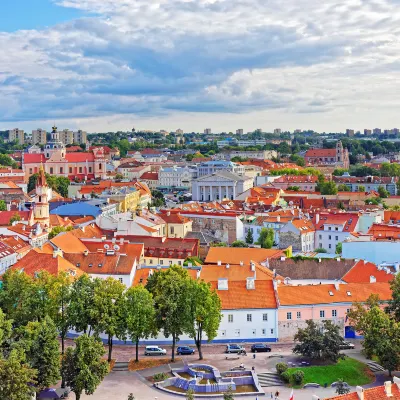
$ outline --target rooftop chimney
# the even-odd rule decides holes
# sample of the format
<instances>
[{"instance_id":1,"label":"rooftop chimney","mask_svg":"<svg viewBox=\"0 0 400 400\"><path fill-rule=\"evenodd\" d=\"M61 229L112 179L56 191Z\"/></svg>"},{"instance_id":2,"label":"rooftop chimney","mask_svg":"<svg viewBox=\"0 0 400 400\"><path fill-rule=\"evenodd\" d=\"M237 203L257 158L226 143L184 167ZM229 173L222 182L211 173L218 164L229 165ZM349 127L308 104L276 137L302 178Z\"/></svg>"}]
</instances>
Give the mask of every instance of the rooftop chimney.
<instances>
[{"instance_id":1,"label":"rooftop chimney","mask_svg":"<svg viewBox=\"0 0 400 400\"><path fill-rule=\"evenodd\" d=\"M339 282L335 282L334 284L335 286L335 288L338 292L340 289L340 283Z\"/></svg>"},{"instance_id":2,"label":"rooftop chimney","mask_svg":"<svg viewBox=\"0 0 400 400\"><path fill-rule=\"evenodd\" d=\"M392 390L392 382L390 381L385 381L384 384L385 392L387 397L393 397Z\"/></svg>"},{"instance_id":3,"label":"rooftop chimney","mask_svg":"<svg viewBox=\"0 0 400 400\"><path fill-rule=\"evenodd\" d=\"M370 277L370 283L376 283L376 277L372 275Z\"/></svg>"},{"instance_id":4,"label":"rooftop chimney","mask_svg":"<svg viewBox=\"0 0 400 400\"><path fill-rule=\"evenodd\" d=\"M364 400L364 390L361 386L357 386L356 389L356 390L359 400Z\"/></svg>"},{"instance_id":5,"label":"rooftop chimney","mask_svg":"<svg viewBox=\"0 0 400 400\"><path fill-rule=\"evenodd\" d=\"M220 267L222 263L219 259L217 262L218 267L219 265Z\"/></svg>"},{"instance_id":6,"label":"rooftop chimney","mask_svg":"<svg viewBox=\"0 0 400 400\"><path fill-rule=\"evenodd\" d=\"M201 270L197 270L196 274L196 278L199 279L200 279L200 276Z\"/></svg>"},{"instance_id":7,"label":"rooftop chimney","mask_svg":"<svg viewBox=\"0 0 400 400\"><path fill-rule=\"evenodd\" d=\"M84 250L83 253L86 257L87 256L89 252L88 250Z\"/></svg>"},{"instance_id":8,"label":"rooftop chimney","mask_svg":"<svg viewBox=\"0 0 400 400\"><path fill-rule=\"evenodd\" d=\"M230 264L226 264L226 269L229 269L230 268Z\"/></svg>"},{"instance_id":9,"label":"rooftop chimney","mask_svg":"<svg viewBox=\"0 0 400 400\"><path fill-rule=\"evenodd\" d=\"M249 290L251 290L255 289L255 279L252 277L248 277L246 280L246 288Z\"/></svg>"},{"instance_id":10,"label":"rooftop chimney","mask_svg":"<svg viewBox=\"0 0 400 400\"><path fill-rule=\"evenodd\" d=\"M316 220L316 224L318 224L320 219L320 215L317 213L315 216Z\"/></svg>"}]
</instances>

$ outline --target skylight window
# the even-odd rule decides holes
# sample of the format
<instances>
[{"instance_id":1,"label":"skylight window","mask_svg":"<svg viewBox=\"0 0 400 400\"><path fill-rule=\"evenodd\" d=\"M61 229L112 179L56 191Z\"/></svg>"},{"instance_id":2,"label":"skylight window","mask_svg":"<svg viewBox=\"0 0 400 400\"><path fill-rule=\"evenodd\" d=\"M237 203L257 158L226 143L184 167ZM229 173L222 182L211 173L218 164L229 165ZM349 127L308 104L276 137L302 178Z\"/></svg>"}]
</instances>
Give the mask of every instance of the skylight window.
<instances>
[{"instance_id":1,"label":"skylight window","mask_svg":"<svg viewBox=\"0 0 400 400\"><path fill-rule=\"evenodd\" d=\"M329 295L332 296L333 296L333 292L331 291L329 291Z\"/></svg>"},{"instance_id":2,"label":"skylight window","mask_svg":"<svg viewBox=\"0 0 400 400\"><path fill-rule=\"evenodd\" d=\"M347 291L347 295L350 296L351 296L351 292L349 291Z\"/></svg>"}]
</instances>

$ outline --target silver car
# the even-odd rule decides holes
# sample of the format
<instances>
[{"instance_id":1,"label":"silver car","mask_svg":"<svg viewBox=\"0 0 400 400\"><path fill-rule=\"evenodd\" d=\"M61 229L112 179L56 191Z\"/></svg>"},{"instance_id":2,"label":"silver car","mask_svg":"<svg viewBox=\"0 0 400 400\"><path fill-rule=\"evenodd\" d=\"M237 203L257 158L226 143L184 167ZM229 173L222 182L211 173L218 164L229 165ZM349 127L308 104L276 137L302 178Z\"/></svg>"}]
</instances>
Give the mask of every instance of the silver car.
<instances>
[{"instance_id":1,"label":"silver car","mask_svg":"<svg viewBox=\"0 0 400 400\"><path fill-rule=\"evenodd\" d=\"M157 346L146 346L144 355L145 354L146 356L153 355L166 355L166 350L161 348Z\"/></svg>"}]
</instances>

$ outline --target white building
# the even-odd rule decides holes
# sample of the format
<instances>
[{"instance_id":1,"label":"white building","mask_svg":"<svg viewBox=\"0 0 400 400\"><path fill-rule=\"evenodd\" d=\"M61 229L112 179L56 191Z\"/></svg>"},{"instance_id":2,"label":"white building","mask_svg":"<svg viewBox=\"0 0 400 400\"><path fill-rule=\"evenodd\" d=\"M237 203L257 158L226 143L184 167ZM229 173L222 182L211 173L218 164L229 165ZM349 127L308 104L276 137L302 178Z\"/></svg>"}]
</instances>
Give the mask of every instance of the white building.
<instances>
[{"instance_id":1,"label":"white building","mask_svg":"<svg viewBox=\"0 0 400 400\"><path fill-rule=\"evenodd\" d=\"M286 248L292 245L293 251L310 252L315 251L315 229L311 221L307 219L296 219L289 222L280 229L279 234L279 240L281 248Z\"/></svg>"},{"instance_id":2,"label":"white building","mask_svg":"<svg viewBox=\"0 0 400 400\"><path fill-rule=\"evenodd\" d=\"M221 171L227 171L239 175L245 175L245 166L229 161L208 161L204 162L197 166L197 175L199 178L203 176L212 174Z\"/></svg>"},{"instance_id":3,"label":"white building","mask_svg":"<svg viewBox=\"0 0 400 400\"><path fill-rule=\"evenodd\" d=\"M190 191L192 184L192 180L196 178L197 174L197 171L188 167L182 167L175 166L171 167L160 168L158 177L159 181L159 186L167 188L183 188Z\"/></svg>"},{"instance_id":4,"label":"white building","mask_svg":"<svg viewBox=\"0 0 400 400\"><path fill-rule=\"evenodd\" d=\"M253 159L263 159L261 160L268 159L276 158L278 157L278 153L274 150L261 150L259 151L233 151L229 153L229 159L231 159L234 157L239 157Z\"/></svg>"},{"instance_id":5,"label":"white building","mask_svg":"<svg viewBox=\"0 0 400 400\"><path fill-rule=\"evenodd\" d=\"M200 177L192 181L192 199L195 201L213 201L225 199L236 199L236 196L253 187L253 179L226 171L221 171L208 175Z\"/></svg>"},{"instance_id":6,"label":"white building","mask_svg":"<svg viewBox=\"0 0 400 400\"><path fill-rule=\"evenodd\" d=\"M18 254L10 247L4 243L0 242L0 275L3 275L10 267L16 263L17 263L17 258Z\"/></svg>"},{"instance_id":7,"label":"white building","mask_svg":"<svg viewBox=\"0 0 400 400\"><path fill-rule=\"evenodd\" d=\"M400 263L400 241L372 241L369 236L365 236L356 239L356 240L351 239L342 243L342 257L348 259L362 259L379 265L385 263Z\"/></svg>"},{"instance_id":8,"label":"white building","mask_svg":"<svg viewBox=\"0 0 400 400\"><path fill-rule=\"evenodd\" d=\"M207 128L205 129L204 130L204 134L208 135L212 134L212 132L211 128Z\"/></svg>"}]
</instances>

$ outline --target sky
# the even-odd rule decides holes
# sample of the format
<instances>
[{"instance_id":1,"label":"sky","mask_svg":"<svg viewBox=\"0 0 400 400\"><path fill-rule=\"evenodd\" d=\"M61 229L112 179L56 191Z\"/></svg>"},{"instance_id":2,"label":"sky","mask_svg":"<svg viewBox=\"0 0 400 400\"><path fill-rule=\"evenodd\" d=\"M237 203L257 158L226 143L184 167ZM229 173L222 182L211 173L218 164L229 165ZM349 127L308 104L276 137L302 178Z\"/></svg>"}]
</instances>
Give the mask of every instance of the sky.
<instances>
[{"instance_id":1,"label":"sky","mask_svg":"<svg viewBox=\"0 0 400 400\"><path fill-rule=\"evenodd\" d=\"M19 128L29 131L40 127L49 129L55 121L58 128L82 129L92 132L138 129L201 131L209 127L215 132L236 130L311 129L319 131L343 131L347 128L359 130L376 127L387 128L400 127L400 13L399 0L165 0L5 0L0 4L0 130Z\"/></svg>"}]
</instances>

